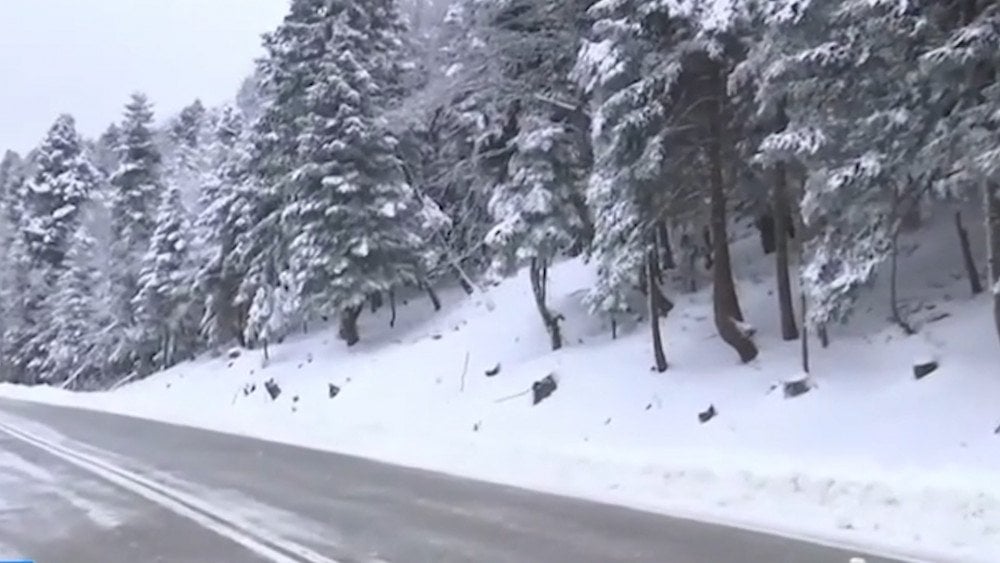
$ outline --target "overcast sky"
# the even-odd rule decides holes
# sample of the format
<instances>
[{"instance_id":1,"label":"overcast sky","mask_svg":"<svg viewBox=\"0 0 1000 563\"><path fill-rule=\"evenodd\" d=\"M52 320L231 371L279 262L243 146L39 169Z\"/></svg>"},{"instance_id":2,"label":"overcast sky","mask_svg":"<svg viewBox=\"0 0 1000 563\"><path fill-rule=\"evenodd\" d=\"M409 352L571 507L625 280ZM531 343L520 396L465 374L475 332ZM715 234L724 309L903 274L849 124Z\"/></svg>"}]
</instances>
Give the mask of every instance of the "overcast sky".
<instances>
[{"instance_id":1,"label":"overcast sky","mask_svg":"<svg viewBox=\"0 0 1000 563\"><path fill-rule=\"evenodd\" d=\"M155 104L158 119L175 112L199 96L208 106L229 100L253 67L253 59L261 54L260 35L274 28L284 15L289 0L0 0L0 151L10 147L22 153L37 145L60 112L74 115L83 134L94 137L119 118L130 93L138 89L147 93Z\"/></svg>"}]
</instances>

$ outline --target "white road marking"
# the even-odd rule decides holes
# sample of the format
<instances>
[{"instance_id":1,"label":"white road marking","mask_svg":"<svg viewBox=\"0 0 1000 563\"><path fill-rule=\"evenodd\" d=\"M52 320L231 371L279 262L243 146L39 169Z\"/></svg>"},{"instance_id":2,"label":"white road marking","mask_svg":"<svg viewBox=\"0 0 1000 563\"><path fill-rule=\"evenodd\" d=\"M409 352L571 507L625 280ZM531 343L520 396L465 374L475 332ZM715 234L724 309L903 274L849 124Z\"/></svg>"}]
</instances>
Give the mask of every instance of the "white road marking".
<instances>
[{"instance_id":1,"label":"white road marking","mask_svg":"<svg viewBox=\"0 0 1000 563\"><path fill-rule=\"evenodd\" d=\"M194 497L92 456L49 441L1 422L0 430L14 438L31 445L153 502L203 527L244 547L262 557L276 563L338 563L333 560L295 543L269 533L265 530L249 530Z\"/></svg>"}]
</instances>

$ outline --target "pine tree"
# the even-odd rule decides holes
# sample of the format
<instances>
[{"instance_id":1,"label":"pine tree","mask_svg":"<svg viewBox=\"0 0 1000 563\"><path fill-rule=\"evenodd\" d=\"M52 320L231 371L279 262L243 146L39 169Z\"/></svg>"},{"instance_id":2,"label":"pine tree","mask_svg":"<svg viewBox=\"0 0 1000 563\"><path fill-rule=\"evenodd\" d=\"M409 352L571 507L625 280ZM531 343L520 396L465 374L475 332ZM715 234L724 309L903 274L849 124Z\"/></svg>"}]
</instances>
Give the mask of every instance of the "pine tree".
<instances>
[{"instance_id":1,"label":"pine tree","mask_svg":"<svg viewBox=\"0 0 1000 563\"><path fill-rule=\"evenodd\" d=\"M111 184L114 191L111 212L112 218L113 252L118 322L129 327L133 319L131 302L137 291L138 266L149 245L156 222L155 212L160 200L162 189L160 174L161 155L154 142L152 130L153 112L147 98L141 94L134 94L126 108L118 151L120 165L111 178Z\"/></svg>"},{"instance_id":2,"label":"pine tree","mask_svg":"<svg viewBox=\"0 0 1000 563\"><path fill-rule=\"evenodd\" d=\"M182 204L180 190L175 186L170 186L158 209L155 230L151 239L149 248L142 260L138 278L138 292L133 302L143 358L149 357L164 369L176 363L179 354L191 353L189 338L192 333L190 291L193 279L191 258L190 225L186 210Z\"/></svg>"},{"instance_id":3,"label":"pine tree","mask_svg":"<svg viewBox=\"0 0 1000 563\"><path fill-rule=\"evenodd\" d=\"M418 284L421 279L422 242L419 200L404 176L396 151L397 142L377 116L382 105L397 91L400 23L393 2L378 0L340 5L312 0L295 1L284 24L267 39L268 57L264 63L266 82L276 88L275 99L264 117L279 145L295 140L296 155L279 165L282 196L281 229L287 236L287 264L294 277L292 285L312 312L337 312L341 318L343 339L352 345L358 341L356 321L367 296L405 284Z\"/></svg>"},{"instance_id":4,"label":"pine tree","mask_svg":"<svg viewBox=\"0 0 1000 563\"><path fill-rule=\"evenodd\" d=\"M136 317L134 300L139 290L139 270L150 243L156 224L156 211L161 197L162 187L160 173L161 155L154 141L152 129L153 113L148 99L142 94L136 93L126 107L118 145L119 167L112 176L111 226L112 244L111 270L112 276L112 306L115 322L113 334L112 359L118 370L127 375L137 369L148 370L148 354L144 356L134 348L143 336L135 330Z\"/></svg>"},{"instance_id":5,"label":"pine tree","mask_svg":"<svg viewBox=\"0 0 1000 563\"><path fill-rule=\"evenodd\" d=\"M66 261L66 265L46 305L51 321L49 336L51 343L47 365L48 383L61 382L70 389L95 389L101 382L105 357L101 348L103 334L108 322L103 301L106 282L95 256L95 241L81 228L73 235Z\"/></svg>"},{"instance_id":6,"label":"pine tree","mask_svg":"<svg viewBox=\"0 0 1000 563\"><path fill-rule=\"evenodd\" d=\"M553 350L561 349L560 315L549 310L546 300L546 280L548 268L559 254L569 251L584 235L586 221L580 215L576 202L580 199L581 181L580 155L575 153L571 133L545 116L534 115L525 117L520 124L521 133L513 141L513 154L509 163L509 180L497 186L490 203L490 209L496 223L486 237L487 244L494 252L493 269L502 275L510 275L525 265L530 265L530 278L537 308L550 335Z\"/></svg>"},{"instance_id":7,"label":"pine tree","mask_svg":"<svg viewBox=\"0 0 1000 563\"><path fill-rule=\"evenodd\" d=\"M199 195L200 212L195 223L195 246L198 269L194 283L199 297L204 300L204 313L200 325L201 334L211 348L216 348L242 337L236 304L241 275L233 256L238 235L247 229L241 227L243 219L238 208L239 185L244 181L245 151L243 116L233 108L228 107L223 110L216 126L211 145L207 149L210 173L203 177Z\"/></svg>"},{"instance_id":8,"label":"pine tree","mask_svg":"<svg viewBox=\"0 0 1000 563\"><path fill-rule=\"evenodd\" d=\"M99 174L84 154L82 141L76 131L74 119L70 116L64 115L59 117L36 152L35 163L37 171L26 184L25 192L23 233L31 259L41 267L47 268L46 278L52 280L59 275L71 234L75 232L79 222L82 208L89 200L99 181Z\"/></svg>"},{"instance_id":9,"label":"pine tree","mask_svg":"<svg viewBox=\"0 0 1000 563\"><path fill-rule=\"evenodd\" d=\"M50 348L53 344L50 319L55 313L48 308L57 282L64 272L64 264L72 236L79 227L83 212L99 182L99 174L84 153L83 143L76 131L74 119L66 114L58 118L39 147L34 153L35 173L25 182L23 190L23 213L20 219L19 233L23 239L23 255L12 267L22 271L17 274L23 284L19 289L24 323L20 328L21 358L19 362L32 382L51 376Z\"/></svg>"}]
</instances>

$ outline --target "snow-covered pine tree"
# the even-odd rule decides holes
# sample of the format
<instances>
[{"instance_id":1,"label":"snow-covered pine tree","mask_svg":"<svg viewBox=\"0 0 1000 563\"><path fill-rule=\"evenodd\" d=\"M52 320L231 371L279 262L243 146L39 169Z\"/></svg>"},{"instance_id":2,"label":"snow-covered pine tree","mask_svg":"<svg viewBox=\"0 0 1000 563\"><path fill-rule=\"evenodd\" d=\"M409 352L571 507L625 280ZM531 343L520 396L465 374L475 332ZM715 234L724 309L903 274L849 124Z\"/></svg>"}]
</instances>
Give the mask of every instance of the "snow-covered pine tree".
<instances>
[{"instance_id":1,"label":"snow-covered pine tree","mask_svg":"<svg viewBox=\"0 0 1000 563\"><path fill-rule=\"evenodd\" d=\"M171 149L166 164L168 182L178 186L185 198L196 195L205 181L204 177L210 173L210 158L207 152L205 133L209 127L207 111L199 99L183 108L169 128L169 145Z\"/></svg>"},{"instance_id":2,"label":"snow-covered pine tree","mask_svg":"<svg viewBox=\"0 0 1000 563\"><path fill-rule=\"evenodd\" d=\"M728 256L727 214L733 176L724 160L734 153L734 111L725 87L725 78L738 57L740 41L732 26L743 15L742 3L668 4L644 0L619 2L600 2L590 9L593 35L583 44L575 75L598 103L593 127L595 164L587 199L596 223L593 254L598 264L599 280L588 298L593 310L613 315L626 311L629 291L635 286L647 286L649 298L663 302L664 307L650 305L651 311L670 309L657 294L659 288L641 273L659 256L657 232L665 219L710 225L713 259L715 322L724 340L735 348L744 362L758 354L743 322ZM667 367L658 353L658 369Z\"/></svg>"},{"instance_id":3,"label":"snow-covered pine tree","mask_svg":"<svg viewBox=\"0 0 1000 563\"><path fill-rule=\"evenodd\" d=\"M190 223L187 210L183 206L180 188L170 184L157 211L156 225L148 250L143 258L137 281L139 290L133 301L143 367L147 369L156 366L164 369L174 364L183 356L193 354L192 338L195 333L192 320L193 304L189 298L193 280L193 266L191 258Z\"/></svg>"},{"instance_id":4,"label":"snow-covered pine tree","mask_svg":"<svg viewBox=\"0 0 1000 563\"><path fill-rule=\"evenodd\" d=\"M1000 260L1000 140L997 132L1000 128L1000 53L996 47L1000 37L1000 6L995 2L971 0L964 2L928 7L932 20L947 31L921 58L922 69L933 99L944 101L949 111L940 113L940 119L933 123L933 133L921 156L939 162L943 156L948 160L938 167L943 171L937 189L982 201L987 241L988 286L992 286L994 322L1000 338Z\"/></svg>"},{"instance_id":5,"label":"snow-covered pine tree","mask_svg":"<svg viewBox=\"0 0 1000 563\"><path fill-rule=\"evenodd\" d=\"M14 360L19 356L21 339L20 333L26 320L23 308L23 299L28 291L28 262L21 230L25 165L19 154L8 150L0 163L0 252L4 258L4 266L0 271L0 381L19 381L21 374Z\"/></svg>"},{"instance_id":6,"label":"snow-covered pine tree","mask_svg":"<svg viewBox=\"0 0 1000 563\"><path fill-rule=\"evenodd\" d=\"M263 118L273 128L278 145L294 139L295 154L283 163L289 168L279 171L282 196L281 229L287 236L287 264L294 276L293 288L302 295L304 304L311 312L340 314L342 337L349 345L358 342L357 318L368 295L421 281L422 244L419 200L407 183L396 150L396 141L378 117L379 111L397 89L399 33L403 30L393 1L373 0L340 4L313 0L295 0L284 23L264 42L269 53L263 64L265 83L275 88L275 100Z\"/></svg>"},{"instance_id":7,"label":"snow-covered pine tree","mask_svg":"<svg viewBox=\"0 0 1000 563\"><path fill-rule=\"evenodd\" d=\"M238 187L243 181L246 149L243 137L244 128L242 115L235 108L227 107L222 110L208 150L209 173L204 176L199 195L200 212L195 223L195 259L198 265L194 285L200 298L204 300L204 314L201 321L201 335L210 347L217 348L242 337L235 303L240 283L238 271L232 257L243 218L233 214L239 191Z\"/></svg>"},{"instance_id":8,"label":"snow-covered pine tree","mask_svg":"<svg viewBox=\"0 0 1000 563\"><path fill-rule=\"evenodd\" d=\"M580 199L583 170L579 165L581 158L575 147L571 133L545 116L530 115L520 119L520 133L512 142L513 153L508 164L508 179L494 189L489 208L496 223L485 238L493 253L493 270L502 275L511 275L527 264L530 269L530 278L535 302L550 337L553 350L561 348L563 343L560 327L560 314L550 310L546 298L546 281L548 268L560 254L568 251L585 236L586 221L581 215L577 203Z\"/></svg>"},{"instance_id":9,"label":"snow-covered pine tree","mask_svg":"<svg viewBox=\"0 0 1000 563\"><path fill-rule=\"evenodd\" d=\"M31 314L33 326L23 326L20 337L26 344L27 353L22 356L22 364L28 371L28 376L33 382L47 377L50 366L48 351L53 343L50 335L51 325L47 320L54 314L47 307L57 281L62 274L71 238L79 227L84 209L99 184L99 173L84 153L83 142L76 131L74 119L67 115L61 115L50 129L42 143L34 153L35 172L23 185L23 210L19 233L23 238L26 263L21 266L28 269L27 278L30 282L23 290L23 308Z\"/></svg>"},{"instance_id":10,"label":"snow-covered pine tree","mask_svg":"<svg viewBox=\"0 0 1000 563\"><path fill-rule=\"evenodd\" d=\"M132 330L135 320L134 300L139 290L138 279L143 257L149 248L152 235L156 225L156 213L163 191L161 177L161 154L154 141L152 128L153 116L152 106L145 95L136 92L126 106L124 119L121 125L118 152L119 167L111 178L111 223L112 251L110 272L112 276L112 308L115 320L113 360L119 371L129 375L139 359L131 348L132 340L137 337Z\"/></svg>"},{"instance_id":11,"label":"snow-covered pine tree","mask_svg":"<svg viewBox=\"0 0 1000 563\"><path fill-rule=\"evenodd\" d=\"M26 182L22 231L32 261L40 267L47 269L46 276L54 281L65 257L70 237L77 229L82 209L99 183L99 173L84 154L82 140L76 131L74 119L67 114L59 117L35 153L35 174Z\"/></svg>"},{"instance_id":12,"label":"snow-covered pine tree","mask_svg":"<svg viewBox=\"0 0 1000 563\"><path fill-rule=\"evenodd\" d=\"M104 332L110 321L104 300L107 281L98 264L92 237L81 227L72 235L64 267L53 292L47 300L45 308L49 315L49 325L48 336L51 340L46 366L45 380L50 383L61 383L69 389L95 389L101 384L106 357L102 348Z\"/></svg>"}]
</instances>

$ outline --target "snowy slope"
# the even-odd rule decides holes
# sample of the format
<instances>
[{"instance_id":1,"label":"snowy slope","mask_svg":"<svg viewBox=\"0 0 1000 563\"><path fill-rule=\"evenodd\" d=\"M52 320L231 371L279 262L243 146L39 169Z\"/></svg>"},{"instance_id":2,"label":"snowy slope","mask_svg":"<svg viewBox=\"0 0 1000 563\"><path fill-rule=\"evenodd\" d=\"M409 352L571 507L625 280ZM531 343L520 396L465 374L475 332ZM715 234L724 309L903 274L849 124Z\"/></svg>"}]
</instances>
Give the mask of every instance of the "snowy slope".
<instances>
[{"instance_id":1,"label":"snowy slope","mask_svg":"<svg viewBox=\"0 0 1000 563\"><path fill-rule=\"evenodd\" d=\"M799 375L799 342L780 342L770 258L764 260L755 238L738 241L734 254L744 312L757 329L762 356L746 366L714 333L708 292L674 295L678 305L663 324L670 368L664 375L653 372L646 322L615 341L600 320L587 316L580 302L593 274L579 261L561 265L550 274L554 308L566 316L567 349L552 354L523 276L470 298L455 289L442 292L445 310L435 315L423 297L401 305L399 323L390 330L386 311L362 317L363 344L348 351L329 329L299 336L273 348L271 361L265 368L259 352L192 362L110 393L75 395L52 389L0 386L0 395L98 409L260 437L670 513L852 544L877 545L895 553L939 561L995 561L1000 549L1000 438L993 433L1000 420L1000 357L986 296L970 300L948 214L944 212L900 261L901 297L921 333L910 338L888 323L887 289L882 278L860 302L856 320L832 331L832 347L812 349L816 390L788 401L772 385ZM519 394L550 372L558 377L559 389L538 407ZM942 368L917 382L911 373L912 359L927 356L940 360ZM272 378L282 387L281 396L271 401L262 383ZM712 403L720 415L703 425L696 416ZM328 396L331 382L343 390L334 399ZM484 374L499 363L502 370L493 378Z\"/></svg>"}]
</instances>

